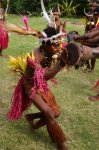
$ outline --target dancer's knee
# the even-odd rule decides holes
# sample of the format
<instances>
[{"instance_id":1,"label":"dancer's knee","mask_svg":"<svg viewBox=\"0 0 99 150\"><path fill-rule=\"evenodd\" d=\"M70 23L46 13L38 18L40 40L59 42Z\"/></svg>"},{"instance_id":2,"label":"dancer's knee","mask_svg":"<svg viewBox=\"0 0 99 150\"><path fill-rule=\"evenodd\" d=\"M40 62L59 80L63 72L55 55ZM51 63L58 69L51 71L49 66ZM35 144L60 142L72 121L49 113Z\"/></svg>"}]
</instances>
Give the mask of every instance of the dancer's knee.
<instances>
[{"instance_id":1,"label":"dancer's knee","mask_svg":"<svg viewBox=\"0 0 99 150\"><path fill-rule=\"evenodd\" d=\"M59 111L55 113L55 118L58 118L60 115L60 111Z\"/></svg>"},{"instance_id":2,"label":"dancer's knee","mask_svg":"<svg viewBox=\"0 0 99 150\"><path fill-rule=\"evenodd\" d=\"M55 115L53 110L51 110L53 109L49 107L49 109L48 107L45 113L45 116L47 120L55 120Z\"/></svg>"}]
</instances>

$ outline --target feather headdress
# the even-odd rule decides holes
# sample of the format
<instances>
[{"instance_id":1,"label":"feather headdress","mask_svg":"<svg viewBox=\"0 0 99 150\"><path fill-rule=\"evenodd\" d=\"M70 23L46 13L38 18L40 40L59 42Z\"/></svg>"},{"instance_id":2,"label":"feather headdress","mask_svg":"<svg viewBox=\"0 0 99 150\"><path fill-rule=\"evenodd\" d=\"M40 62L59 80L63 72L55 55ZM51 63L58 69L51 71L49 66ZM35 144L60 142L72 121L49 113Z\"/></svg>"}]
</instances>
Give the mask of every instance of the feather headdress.
<instances>
[{"instance_id":1,"label":"feather headdress","mask_svg":"<svg viewBox=\"0 0 99 150\"><path fill-rule=\"evenodd\" d=\"M48 13L46 11L43 0L41 0L41 5L43 17L47 20L49 26L55 28L56 30L56 25L54 16L52 10L49 11L50 16L49 14L48 16Z\"/></svg>"},{"instance_id":2,"label":"feather headdress","mask_svg":"<svg viewBox=\"0 0 99 150\"><path fill-rule=\"evenodd\" d=\"M25 24L27 32L29 29L30 31L30 28L28 24L28 20L27 16L23 16L23 21Z\"/></svg>"}]
</instances>

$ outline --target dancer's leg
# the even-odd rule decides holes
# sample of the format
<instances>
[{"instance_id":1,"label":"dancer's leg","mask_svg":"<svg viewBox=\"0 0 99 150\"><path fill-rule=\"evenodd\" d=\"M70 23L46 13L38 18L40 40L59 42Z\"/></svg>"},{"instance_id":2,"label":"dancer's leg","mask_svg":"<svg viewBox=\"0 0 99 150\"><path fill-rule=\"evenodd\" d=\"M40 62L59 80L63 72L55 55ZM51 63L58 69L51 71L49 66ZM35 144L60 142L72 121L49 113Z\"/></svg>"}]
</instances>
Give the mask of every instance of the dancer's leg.
<instances>
[{"instance_id":1,"label":"dancer's leg","mask_svg":"<svg viewBox=\"0 0 99 150\"><path fill-rule=\"evenodd\" d=\"M46 124L42 122L44 122L43 119L44 121L43 117L44 117L42 113L40 111L39 113L27 114L25 116L26 120L29 122L30 128L35 129L37 129L43 126L44 125ZM40 117L40 120L35 123L34 124L34 119L39 119ZM38 123L37 124L37 122L38 122Z\"/></svg>"},{"instance_id":2,"label":"dancer's leg","mask_svg":"<svg viewBox=\"0 0 99 150\"><path fill-rule=\"evenodd\" d=\"M43 99L39 94L35 94L32 100L34 104L43 114L45 118L45 124L46 124L49 135L52 141L56 143L59 150L65 150L69 149L65 146L65 137L61 129L55 119L55 115L53 111Z\"/></svg>"},{"instance_id":3,"label":"dancer's leg","mask_svg":"<svg viewBox=\"0 0 99 150\"><path fill-rule=\"evenodd\" d=\"M94 59L91 59L91 70L93 71L95 66L96 60L96 58L92 58Z\"/></svg>"}]
</instances>

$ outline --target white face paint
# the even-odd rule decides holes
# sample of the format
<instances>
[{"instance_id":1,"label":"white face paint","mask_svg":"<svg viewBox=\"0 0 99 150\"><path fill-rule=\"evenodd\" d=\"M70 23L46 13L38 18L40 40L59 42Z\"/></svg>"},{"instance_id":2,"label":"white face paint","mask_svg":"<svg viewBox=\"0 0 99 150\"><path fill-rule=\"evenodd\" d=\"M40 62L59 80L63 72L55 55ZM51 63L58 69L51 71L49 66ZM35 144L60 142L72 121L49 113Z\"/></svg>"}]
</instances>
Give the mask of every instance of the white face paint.
<instances>
[{"instance_id":1,"label":"white face paint","mask_svg":"<svg viewBox=\"0 0 99 150\"><path fill-rule=\"evenodd\" d=\"M93 25L95 25L95 23L93 22L90 23Z\"/></svg>"},{"instance_id":2,"label":"white face paint","mask_svg":"<svg viewBox=\"0 0 99 150\"><path fill-rule=\"evenodd\" d=\"M95 25L95 23L93 22L88 22L87 25Z\"/></svg>"}]
</instances>

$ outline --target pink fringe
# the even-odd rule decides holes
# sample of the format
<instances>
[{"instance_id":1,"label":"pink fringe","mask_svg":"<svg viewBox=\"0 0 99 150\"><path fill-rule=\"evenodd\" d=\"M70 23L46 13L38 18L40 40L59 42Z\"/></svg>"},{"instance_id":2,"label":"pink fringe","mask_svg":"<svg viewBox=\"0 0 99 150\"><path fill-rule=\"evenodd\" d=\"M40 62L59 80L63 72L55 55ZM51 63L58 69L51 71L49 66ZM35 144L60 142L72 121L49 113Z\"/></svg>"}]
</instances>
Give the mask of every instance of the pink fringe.
<instances>
[{"instance_id":1,"label":"pink fringe","mask_svg":"<svg viewBox=\"0 0 99 150\"><path fill-rule=\"evenodd\" d=\"M37 90L44 92L47 92L49 88L48 89L48 85L45 79L45 69L44 68L40 68L36 70L35 70L33 79L34 83L34 87L32 89L31 99L33 97Z\"/></svg>"},{"instance_id":2,"label":"pink fringe","mask_svg":"<svg viewBox=\"0 0 99 150\"><path fill-rule=\"evenodd\" d=\"M41 67L37 60L35 59L36 60L32 60L32 59L28 57L27 60L29 66L30 66L35 70L39 68L41 68Z\"/></svg>"},{"instance_id":3,"label":"pink fringe","mask_svg":"<svg viewBox=\"0 0 99 150\"><path fill-rule=\"evenodd\" d=\"M23 112L24 111L31 105L31 101L27 96L24 89L23 82L23 78L22 76L18 83L14 92L12 99L12 104L11 109L8 113L8 119L11 120L16 120L20 118Z\"/></svg>"},{"instance_id":4,"label":"pink fringe","mask_svg":"<svg viewBox=\"0 0 99 150\"><path fill-rule=\"evenodd\" d=\"M30 97L31 99L33 97L37 90L39 90L43 92L47 92L49 88L46 80L45 79L45 70L46 69L42 68L41 67L37 61L38 60L33 61L32 59L28 58L27 61L29 65L35 69L34 75L32 79L34 83L34 85L32 89L32 93Z\"/></svg>"},{"instance_id":5,"label":"pink fringe","mask_svg":"<svg viewBox=\"0 0 99 150\"><path fill-rule=\"evenodd\" d=\"M4 25L4 21L1 22L0 20L0 45L2 46L2 50L7 48L8 46L8 39L9 41L8 36L8 32L5 30Z\"/></svg>"}]
</instances>

